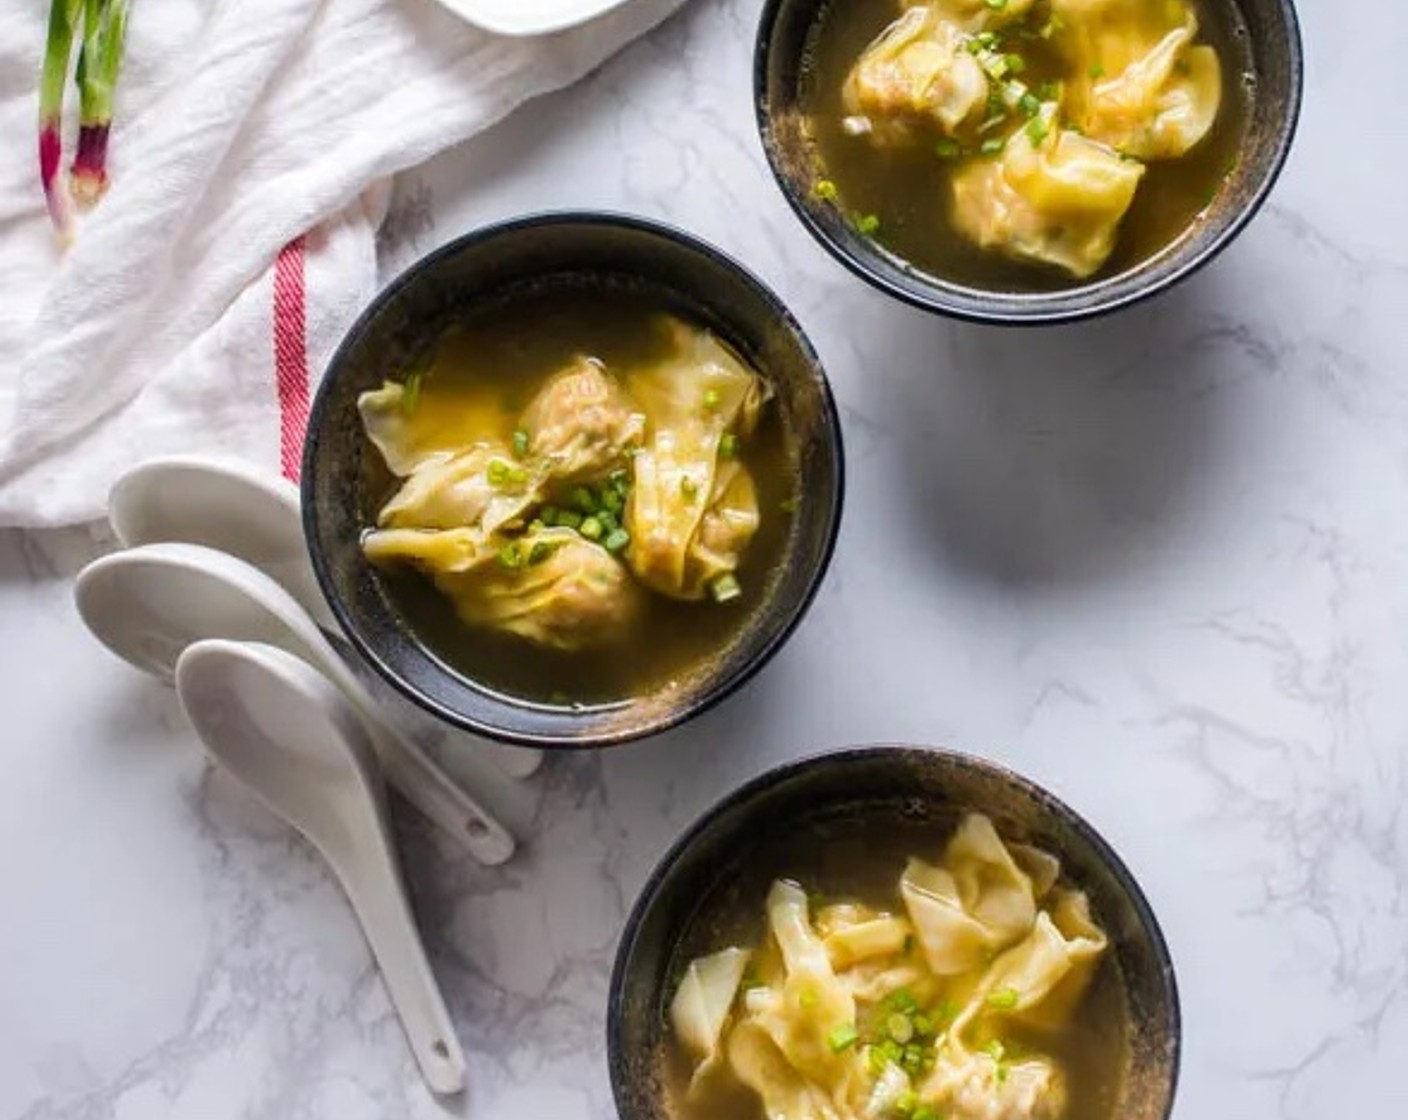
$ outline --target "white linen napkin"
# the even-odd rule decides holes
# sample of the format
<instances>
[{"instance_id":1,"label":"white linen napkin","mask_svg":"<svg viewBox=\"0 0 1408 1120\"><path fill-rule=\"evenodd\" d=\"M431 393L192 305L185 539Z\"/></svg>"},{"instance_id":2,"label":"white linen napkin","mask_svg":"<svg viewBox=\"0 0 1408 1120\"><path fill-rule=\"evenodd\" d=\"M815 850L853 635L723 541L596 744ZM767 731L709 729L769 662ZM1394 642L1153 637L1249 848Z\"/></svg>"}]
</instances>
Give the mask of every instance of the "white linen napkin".
<instances>
[{"instance_id":1,"label":"white linen napkin","mask_svg":"<svg viewBox=\"0 0 1408 1120\"><path fill-rule=\"evenodd\" d=\"M376 286L374 234L383 212L387 177L489 126L529 97L574 82L675 8L682 0L637 0L580 29L536 39L500 38L467 25L429 0L135 0L110 147L111 189L62 253L47 222L37 171L37 86L48 4L27 1L0 8L0 146L11 155L0 166L0 525L59 525L100 517L112 478L146 456L200 451L235 454L295 476L309 396L331 351ZM73 145L72 120L65 134L67 164Z\"/></svg>"}]
</instances>

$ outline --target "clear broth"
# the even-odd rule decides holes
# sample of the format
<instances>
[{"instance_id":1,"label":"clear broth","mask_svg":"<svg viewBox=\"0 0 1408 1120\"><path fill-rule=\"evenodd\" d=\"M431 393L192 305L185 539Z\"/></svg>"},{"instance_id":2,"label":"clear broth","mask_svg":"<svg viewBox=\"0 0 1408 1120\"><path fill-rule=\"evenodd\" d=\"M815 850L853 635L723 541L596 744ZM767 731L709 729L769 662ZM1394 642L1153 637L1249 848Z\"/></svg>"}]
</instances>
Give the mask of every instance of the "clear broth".
<instances>
[{"instance_id":1,"label":"clear broth","mask_svg":"<svg viewBox=\"0 0 1408 1120\"><path fill-rule=\"evenodd\" d=\"M870 813L817 820L788 830L759 836L746 865L732 869L700 903L694 921L675 950L666 998L672 998L677 980L691 960L729 945L758 946L765 942L764 900L772 880L790 878L826 900L850 900L899 914L905 910L897 887L906 862L912 855L936 860L957 823L957 814L949 824ZM1010 1027L1003 1035L1018 1047L1056 1059L1066 1073L1069 1098L1062 1120L1114 1120L1129 1063L1129 1008L1121 974L1111 949L1102 958L1089 988L1069 1024L1056 1033ZM694 1063L667 1033L661 1063L668 1113L676 1120L768 1120L756 1095L728 1078L716 1077L709 1082L709 1091L690 1101L686 1096Z\"/></svg>"},{"instance_id":2,"label":"clear broth","mask_svg":"<svg viewBox=\"0 0 1408 1120\"><path fill-rule=\"evenodd\" d=\"M835 0L826 7L809 35L800 100L814 150L817 179L830 179L839 189L838 203L848 212L879 217L878 245L933 276L981 289L1008 291L1051 291L1102 280L1133 269L1163 251L1193 228L1213 203L1235 163L1246 132L1254 89L1246 27L1234 4L1189 2L1201 22L1198 40L1216 48L1223 70L1223 97L1217 120L1208 136L1179 160L1149 162L1133 203L1124 218L1114 252L1094 277L1080 282L1057 268L1014 260L972 244L952 227L948 214L949 179L958 162L937 158L928 143L884 150L845 132L841 90L853 64L873 39L900 14L897 0ZM1020 44L1029 69L1021 76L1031 86L1061 78L1067 67L1044 42Z\"/></svg>"},{"instance_id":3,"label":"clear broth","mask_svg":"<svg viewBox=\"0 0 1408 1120\"><path fill-rule=\"evenodd\" d=\"M516 636L466 625L428 577L404 565L380 572L386 594L414 636L451 670L497 693L554 706L602 706L661 691L723 653L749 626L776 576L790 530L797 477L781 411L775 399L764 407L757 431L739 446L739 459L753 472L762 520L737 572L745 594L728 604L677 601L649 592L639 628L621 645L572 653L540 648ZM580 354L595 356L619 377L665 358L669 339L656 325L665 312L694 326L703 324L656 294L604 285L562 284L519 290L459 315L415 368L424 370L417 411L441 410L445 426L466 444L492 437L509 445L521 411L550 376ZM373 494L373 515L399 486L369 444L370 467L381 482ZM410 368L391 374L404 378Z\"/></svg>"}]
</instances>

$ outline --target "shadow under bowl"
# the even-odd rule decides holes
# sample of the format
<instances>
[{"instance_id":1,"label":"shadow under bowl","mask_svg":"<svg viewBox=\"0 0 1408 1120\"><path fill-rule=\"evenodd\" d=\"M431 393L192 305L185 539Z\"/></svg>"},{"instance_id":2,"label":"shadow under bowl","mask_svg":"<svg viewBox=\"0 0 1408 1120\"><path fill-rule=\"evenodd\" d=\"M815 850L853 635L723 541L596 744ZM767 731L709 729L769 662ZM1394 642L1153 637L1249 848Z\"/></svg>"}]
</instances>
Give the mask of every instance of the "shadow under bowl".
<instances>
[{"instance_id":1,"label":"shadow under bowl","mask_svg":"<svg viewBox=\"0 0 1408 1120\"><path fill-rule=\"evenodd\" d=\"M1129 870L1093 827L1052 794L1014 773L974 757L939 749L880 745L819 755L769 771L723 799L687 830L656 867L635 903L621 936L610 986L607 1028L608 1058L613 1093L620 1120L668 1120L663 1056L667 1042L669 1004L688 961L684 944L721 896L737 897L739 883L747 883L745 903L761 911L768 881L798 874L785 855L789 837L818 823L860 819L912 833L916 828L946 837L963 811L985 812L1004 838L1038 846L1060 857L1065 878L1089 895L1093 914L1109 937L1111 957L1121 976L1129 1014L1128 1063L1111 1116L1124 1120L1168 1120L1178 1077L1181 1036L1179 1001L1171 958L1154 915Z\"/></svg>"},{"instance_id":2,"label":"shadow under bowl","mask_svg":"<svg viewBox=\"0 0 1408 1120\"><path fill-rule=\"evenodd\" d=\"M1236 162L1213 203L1185 233L1161 251L1119 274L1050 291L1018 292L972 286L919 269L857 232L837 208L812 195L819 167L804 105L815 28L829 9L858 0L766 0L755 42L754 87L756 119L766 157L785 198L812 236L844 266L879 290L925 310L976 322L1011 325L1035 325L1075 321L1114 311L1166 290L1209 263L1240 234L1266 201L1289 155L1299 119L1304 79L1300 25L1292 0L1206 0L1235 7L1245 27L1255 89Z\"/></svg>"},{"instance_id":3,"label":"shadow under bowl","mask_svg":"<svg viewBox=\"0 0 1408 1120\"><path fill-rule=\"evenodd\" d=\"M414 702L453 725L509 742L546 747L578 748L604 746L654 734L696 715L744 684L785 642L808 608L829 564L839 527L843 488L843 455L839 422L823 369L801 328L781 302L759 281L720 251L672 227L622 215L576 212L532 215L472 232L421 259L388 286L355 323L329 364L310 412L301 483L305 535L319 584L336 618L356 648L386 680ZM725 649L664 692L611 704L574 708L514 698L458 673L420 639L398 608L381 574L364 557L360 541L387 495L385 467L363 431L357 397L410 367L464 310L491 299L559 287L643 292L664 307L711 330L736 349L770 384L780 414L800 504L767 589Z\"/></svg>"}]
</instances>

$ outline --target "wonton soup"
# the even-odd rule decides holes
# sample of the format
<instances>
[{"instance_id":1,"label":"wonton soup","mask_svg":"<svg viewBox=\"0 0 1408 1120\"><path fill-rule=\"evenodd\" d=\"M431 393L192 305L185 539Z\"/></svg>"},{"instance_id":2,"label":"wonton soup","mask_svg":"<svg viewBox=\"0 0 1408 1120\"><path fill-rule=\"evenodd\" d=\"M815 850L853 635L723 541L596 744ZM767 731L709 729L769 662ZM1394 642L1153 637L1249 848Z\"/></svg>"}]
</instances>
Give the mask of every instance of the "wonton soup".
<instances>
[{"instance_id":1,"label":"wonton soup","mask_svg":"<svg viewBox=\"0 0 1408 1120\"><path fill-rule=\"evenodd\" d=\"M1246 32L1232 0L834 0L825 6L810 38L802 101L816 163L813 197L840 209L857 231L927 273L974 287L1014 291L1050 291L1119 274L1155 256L1197 223L1235 165L1253 93Z\"/></svg>"},{"instance_id":2,"label":"wonton soup","mask_svg":"<svg viewBox=\"0 0 1408 1120\"><path fill-rule=\"evenodd\" d=\"M717 335L634 289L558 284L526 289L468 311L447 328L423 359L358 400L363 426L385 469L385 498L361 545L413 633L446 664L483 687L536 702L566 706L612 703L669 687L725 650L766 598L796 506L796 480L781 419L766 380Z\"/></svg>"},{"instance_id":3,"label":"wonton soup","mask_svg":"<svg viewBox=\"0 0 1408 1120\"><path fill-rule=\"evenodd\" d=\"M1128 1064L1129 1014L1124 986L1105 931L1079 884L1068 881L1057 858L1039 849L1005 840L983 814L968 813L936 833L934 822L843 819L811 823L699 905L699 918L678 950L663 1065L669 1113L680 1120L1113 1120Z\"/></svg>"}]
</instances>

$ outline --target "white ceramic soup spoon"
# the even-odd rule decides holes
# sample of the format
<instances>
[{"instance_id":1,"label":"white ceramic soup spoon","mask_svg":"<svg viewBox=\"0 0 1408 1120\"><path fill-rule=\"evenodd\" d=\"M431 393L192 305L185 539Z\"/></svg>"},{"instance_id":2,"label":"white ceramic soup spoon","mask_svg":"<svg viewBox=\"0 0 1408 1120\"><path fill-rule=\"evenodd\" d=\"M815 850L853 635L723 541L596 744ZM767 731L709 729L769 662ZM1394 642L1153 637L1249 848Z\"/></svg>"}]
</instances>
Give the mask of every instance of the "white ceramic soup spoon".
<instances>
[{"instance_id":1,"label":"white ceramic soup spoon","mask_svg":"<svg viewBox=\"0 0 1408 1120\"><path fill-rule=\"evenodd\" d=\"M355 910L427 1085L438 1094L458 1093L465 1087L465 1060L412 916L393 842L376 755L355 709L323 675L286 651L262 644L209 640L189 645L176 663L175 680L182 705L211 757L310 841L330 864Z\"/></svg>"},{"instance_id":2,"label":"white ceramic soup spoon","mask_svg":"<svg viewBox=\"0 0 1408 1120\"><path fill-rule=\"evenodd\" d=\"M302 528L299 491L293 483L236 459L199 456L173 456L146 460L117 479L109 494L109 518L118 540L127 547L166 542L180 542L208 546L242 559L280 584L326 632L340 641L343 633L327 604L312 569ZM462 736L511 778L527 778L537 771L543 759L541 750L510 747L466 735Z\"/></svg>"},{"instance_id":3,"label":"white ceramic soup spoon","mask_svg":"<svg viewBox=\"0 0 1408 1120\"><path fill-rule=\"evenodd\" d=\"M344 692L360 712L390 782L427 817L451 833L481 862L497 865L512 856L515 842L505 828L431 759L378 716L375 701L298 604L269 577L235 557L198 545L167 543L142 546L100 558L79 572L74 592L79 613L93 634L124 661L169 681L182 651L196 641L213 638L266 642L316 665Z\"/></svg>"}]
</instances>

